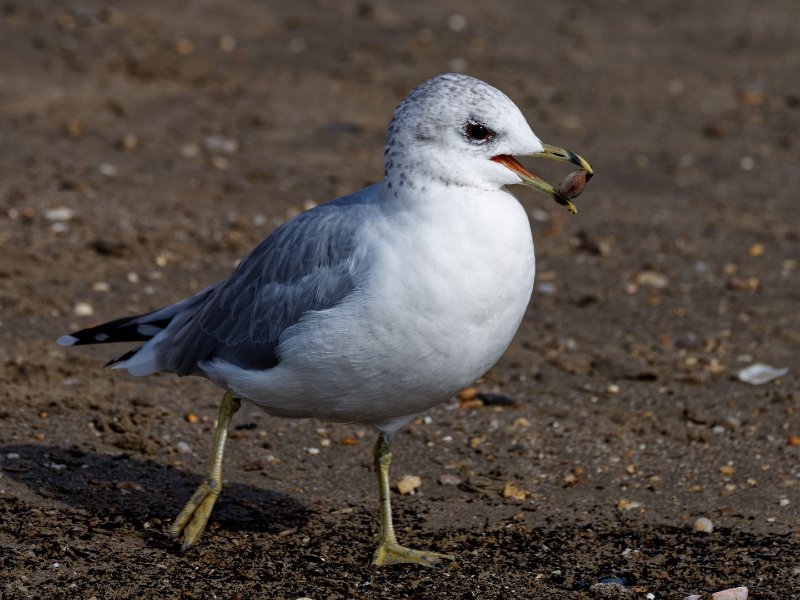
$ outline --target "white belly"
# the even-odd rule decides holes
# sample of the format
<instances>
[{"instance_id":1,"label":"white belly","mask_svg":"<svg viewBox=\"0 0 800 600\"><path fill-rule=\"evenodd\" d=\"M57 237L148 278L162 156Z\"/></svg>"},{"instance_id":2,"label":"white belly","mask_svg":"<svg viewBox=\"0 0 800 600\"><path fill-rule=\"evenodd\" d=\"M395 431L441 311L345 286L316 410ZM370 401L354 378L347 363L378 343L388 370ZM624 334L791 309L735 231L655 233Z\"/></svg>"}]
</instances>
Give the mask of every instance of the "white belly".
<instances>
[{"instance_id":1,"label":"white belly","mask_svg":"<svg viewBox=\"0 0 800 600\"><path fill-rule=\"evenodd\" d=\"M230 388L272 413L282 416L315 417L327 420L370 423L391 432L410 418L446 399L487 371L500 357L513 338L529 302L534 276L534 256L529 224L523 209L508 192L487 193L466 205L455 201L422 212L394 213L375 223L366 242L373 245L374 263L362 287L335 308L306 315L280 342L280 365L266 372L243 372L226 378Z\"/></svg>"}]
</instances>

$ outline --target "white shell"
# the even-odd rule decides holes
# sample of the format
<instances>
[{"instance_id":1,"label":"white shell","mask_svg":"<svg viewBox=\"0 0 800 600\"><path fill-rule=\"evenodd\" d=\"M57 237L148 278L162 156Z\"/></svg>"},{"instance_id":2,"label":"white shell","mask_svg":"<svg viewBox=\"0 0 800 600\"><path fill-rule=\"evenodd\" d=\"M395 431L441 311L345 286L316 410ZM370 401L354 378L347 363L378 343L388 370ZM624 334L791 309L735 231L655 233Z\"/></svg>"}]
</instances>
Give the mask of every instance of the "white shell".
<instances>
[{"instance_id":1,"label":"white shell","mask_svg":"<svg viewBox=\"0 0 800 600\"><path fill-rule=\"evenodd\" d=\"M762 385L784 376L788 373L789 368L777 368L761 363L754 363L738 372L738 378L742 381L754 385Z\"/></svg>"},{"instance_id":2,"label":"white shell","mask_svg":"<svg viewBox=\"0 0 800 600\"><path fill-rule=\"evenodd\" d=\"M747 600L748 596L748 587L737 587L724 590L712 594L712 600Z\"/></svg>"}]
</instances>

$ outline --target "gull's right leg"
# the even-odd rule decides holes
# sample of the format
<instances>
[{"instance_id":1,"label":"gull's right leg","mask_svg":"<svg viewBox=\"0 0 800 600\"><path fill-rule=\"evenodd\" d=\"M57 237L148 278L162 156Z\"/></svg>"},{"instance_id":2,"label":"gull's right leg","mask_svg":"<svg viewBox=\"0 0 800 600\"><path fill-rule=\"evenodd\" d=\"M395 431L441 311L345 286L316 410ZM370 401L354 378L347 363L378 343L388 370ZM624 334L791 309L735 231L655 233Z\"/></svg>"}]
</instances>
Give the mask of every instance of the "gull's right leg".
<instances>
[{"instance_id":1,"label":"gull's right leg","mask_svg":"<svg viewBox=\"0 0 800 600\"><path fill-rule=\"evenodd\" d=\"M234 414L238 411L241 405L241 400L228 390L224 396L221 404L215 436L214 450L205 478L173 523L170 529L170 536L177 537L183 533L182 551L195 544L205 529L213 507L222 489L221 469L225 443L229 427Z\"/></svg>"}]
</instances>

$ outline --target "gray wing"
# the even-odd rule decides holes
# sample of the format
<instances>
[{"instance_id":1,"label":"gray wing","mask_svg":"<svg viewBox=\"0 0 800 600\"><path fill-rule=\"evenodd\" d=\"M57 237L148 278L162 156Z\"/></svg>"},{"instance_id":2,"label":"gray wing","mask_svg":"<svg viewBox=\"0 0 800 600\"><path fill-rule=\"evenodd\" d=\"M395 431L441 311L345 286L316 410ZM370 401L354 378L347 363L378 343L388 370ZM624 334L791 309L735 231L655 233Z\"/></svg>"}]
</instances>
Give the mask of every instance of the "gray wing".
<instances>
[{"instance_id":1,"label":"gray wing","mask_svg":"<svg viewBox=\"0 0 800 600\"><path fill-rule=\"evenodd\" d=\"M222 359L243 368L264 369L274 367L280 360L277 349L281 334L308 312L323 310L334 306L354 290L363 264L355 255L356 234L372 207L363 192L315 208L285 223L259 244L241 263L228 280L220 283L167 340L159 361L161 368L182 375L198 373L198 362L215 359Z\"/></svg>"}]
</instances>

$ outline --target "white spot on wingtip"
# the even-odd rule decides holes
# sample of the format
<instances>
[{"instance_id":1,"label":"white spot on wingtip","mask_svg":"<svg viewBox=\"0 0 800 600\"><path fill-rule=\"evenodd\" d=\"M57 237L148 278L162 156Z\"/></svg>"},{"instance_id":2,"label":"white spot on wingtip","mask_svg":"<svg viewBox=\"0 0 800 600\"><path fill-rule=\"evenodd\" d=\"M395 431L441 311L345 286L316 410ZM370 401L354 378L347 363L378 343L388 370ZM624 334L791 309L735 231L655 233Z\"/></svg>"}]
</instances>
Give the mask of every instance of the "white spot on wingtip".
<instances>
[{"instance_id":1,"label":"white spot on wingtip","mask_svg":"<svg viewBox=\"0 0 800 600\"><path fill-rule=\"evenodd\" d=\"M78 338L71 335L66 335L59 337L56 341L57 344L63 346L69 346L73 345L78 342Z\"/></svg>"}]
</instances>

